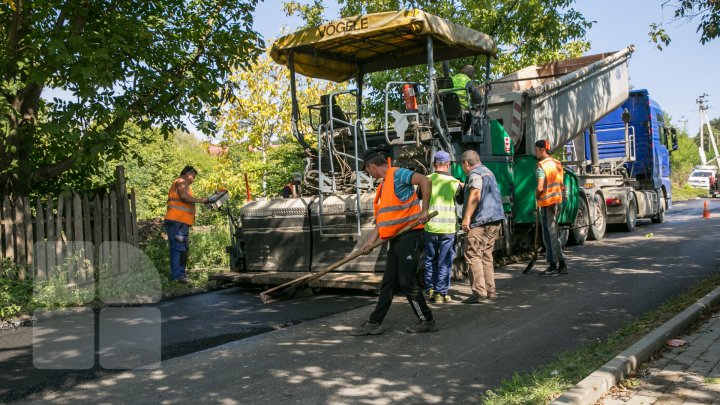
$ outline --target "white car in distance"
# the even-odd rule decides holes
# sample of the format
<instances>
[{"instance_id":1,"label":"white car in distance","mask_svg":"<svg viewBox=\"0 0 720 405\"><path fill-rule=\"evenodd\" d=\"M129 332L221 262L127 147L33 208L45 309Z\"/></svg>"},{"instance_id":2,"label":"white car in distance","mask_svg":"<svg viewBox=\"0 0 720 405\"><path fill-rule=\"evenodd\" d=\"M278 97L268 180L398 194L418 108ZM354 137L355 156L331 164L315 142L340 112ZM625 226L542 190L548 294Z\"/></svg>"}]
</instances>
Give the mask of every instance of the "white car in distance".
<instances>
[{"instance_id":1,"label":"white car in distance","mask_svg":"<svg viewBox=\"0 0 720 405\"><path fill-rule=\"evenodd\" d=\"M717 178L717 168L713 166L706 166L696 166L691 173L688 179L688 184L693 187L700 188L710 191L711 187L711 179L716 182Z\"/></svg>"}]
</instances>

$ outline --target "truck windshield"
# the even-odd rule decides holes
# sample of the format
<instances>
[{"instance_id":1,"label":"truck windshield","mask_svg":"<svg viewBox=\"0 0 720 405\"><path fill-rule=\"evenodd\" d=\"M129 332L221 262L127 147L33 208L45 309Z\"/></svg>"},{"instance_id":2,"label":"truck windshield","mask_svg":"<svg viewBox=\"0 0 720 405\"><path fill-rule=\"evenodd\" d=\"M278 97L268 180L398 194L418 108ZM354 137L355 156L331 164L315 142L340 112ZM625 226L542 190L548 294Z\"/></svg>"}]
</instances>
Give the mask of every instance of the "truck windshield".
<instances>
[{"instance_id":1,"label":"truck windshield","mask_svg":"<svg viewBox=\"0 0 720 405\"><path fill-rule=\"evenodd\" d=\"M691 174L691 177L708 177L712 176L712 172L708 171L696 171Z\"/></svg>"}]
</instances>

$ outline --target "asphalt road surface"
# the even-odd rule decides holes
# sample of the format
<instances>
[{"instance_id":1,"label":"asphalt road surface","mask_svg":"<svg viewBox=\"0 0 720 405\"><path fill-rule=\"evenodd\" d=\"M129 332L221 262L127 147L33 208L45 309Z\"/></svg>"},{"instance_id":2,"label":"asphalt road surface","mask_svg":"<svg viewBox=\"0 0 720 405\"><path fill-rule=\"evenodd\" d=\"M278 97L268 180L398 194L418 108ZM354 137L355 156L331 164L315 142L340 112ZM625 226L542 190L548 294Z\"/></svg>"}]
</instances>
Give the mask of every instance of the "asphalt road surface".
<instances>
[{"instance_id":1,"label":"asphalt road surface","mask_svg":"<svg viewBox=\"0 0 720 405\"><path fill-rule=\"evenodd\" d=\"M570 274L552 279L536 276L545 264L539 261L531 274L522 275L523 264L507 266L497 270L499 301L493 305L465 305L457 303L433 307L440 332L417 336L404 333L404 328L414 320L404 300L397 299L386 319L384 336L350 337L346 332L368 316L371 307L348 310L368 302L371 297L331 297L314 309L316 316L308 316L308 303L323 302L323 297L299 299L242 313L242 304L211 311L212 303L195 296L191 318L209 317L195 330L207 332L200 340L227 333L222 320L235 327L268 327L291 324L300 319L304 322L193 354L165 360L155 368L116 372L95 371L94 380L84 376L81 384L68 377L62 384L36 385L24 399L63 403L134 403L241 402L264 403L275 401L286 403L467 403L515 373L546 364L562 352L600 339L694 285L697 281L720 269L720 200L711 201L712 219L702 220L702 200L686 203L678 203L667 213L665 223L657 225L642 220L634 233L610 233L606 239L566 250ZM174 343L166 333L170 328L163 324L163 348L182 346L182 335L193 323L178 324ZM28 368L13 372L3 364L14 359L3 358L2 384L11 384ZM458 283L456 299L467 295L467 286ZM212 320L216 313L225 314L223 319ZM279 317L268 322L266 313ZM180 300L162 303L172 307ZM233 294L230 290L213 294ZM344 303L343 309L334 300Z\"/></svg>"},{"instance_id":2,"label":"asphalt road surface","mask_svg":"<svg viewBox=\"0 0 720 405\"><path fill-rule=\"evenodd\" d=\"M269 305L261 304L258 295L260 290L254 289L231 288L213 292L169 299L155 306L160 309L162 350L161 355L163 360L195 352L259 334L366 305L374 301L374 297L367 295L333 294L280 302ZM79 371L38 369L33 366L32 338L32 327L27 326L11 330L0 330L0 403L21 398L30 393L40 391L53 392L71 387L80 381L112 375L100 367Z\"/></svg>"}]
</instances>

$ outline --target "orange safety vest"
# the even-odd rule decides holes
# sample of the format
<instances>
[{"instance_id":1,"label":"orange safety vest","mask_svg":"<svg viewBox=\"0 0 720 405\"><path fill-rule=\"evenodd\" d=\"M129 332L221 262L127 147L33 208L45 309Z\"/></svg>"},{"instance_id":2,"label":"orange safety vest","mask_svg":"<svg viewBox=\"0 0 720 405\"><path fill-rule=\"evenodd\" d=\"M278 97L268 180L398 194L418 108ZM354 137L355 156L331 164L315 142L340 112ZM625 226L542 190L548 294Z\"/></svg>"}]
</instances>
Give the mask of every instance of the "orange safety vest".
<instances>
[{"instance_id":1,"label":"orange safety vest","mask_svg":"<svg viewBox=\"0 0 720 405\"><path fill-rule=\"evenodd\" d=\"M539 164L546 176L545 181L545 188L539 197L537 202L539 207L545 207L556 204L560 204L563 200L564 176L563 168L561 162L552 157L548 157L540 162Z\"/></svg>"},{"instance_id":2,"label":"orange safety vest","mask_svg":"<svg viewBox=\"0 0 720 405\"><path fill-rule=\"evenodd\" d=\"M173 181L168 194L167 205L167 212L164 220L171 220L184 223L191 226L195 223L195 205L182 201L177 191L177 182L181 179L179 178ZM192 191L190 186L188 192L192 197Z\"/></svg>"},{"instance_id":3,"label":"orange safety vest","mask_svg":"<svg viewBox=\"0 0 720 405\"><path fill-rule=\"evenodd\" d=\"M408 200L404 202L396 197L394 183L394 174L397 169L396 167L389 167L383 181L377 190L374 202L374 210L376 222L380 238L387 239L393 236L405 226L418 218L422 210L420 202L415 193ZM423 229L425 224L420 224L412 229Z\"/></svg>"}]
</instances>

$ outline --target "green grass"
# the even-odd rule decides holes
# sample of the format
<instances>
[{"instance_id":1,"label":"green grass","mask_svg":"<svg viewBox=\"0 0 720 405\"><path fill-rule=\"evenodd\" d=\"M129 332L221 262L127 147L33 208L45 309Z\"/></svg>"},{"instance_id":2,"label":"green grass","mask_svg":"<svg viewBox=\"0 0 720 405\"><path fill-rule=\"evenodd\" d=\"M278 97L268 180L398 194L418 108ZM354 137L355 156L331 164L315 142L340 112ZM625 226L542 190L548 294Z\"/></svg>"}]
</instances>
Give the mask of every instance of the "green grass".
<instances>
[{"instance_id":1,"label":"green grass","mask_svg":"<svg viewBox=\"0 0 720 405\"><path fill-rule=\"evenodd\" d=\"M673 201L684 201L700 197L708 197L708 191L704 189L696 188L686 184L681 185L673 183L672 186L672 195Z\"/></svg>"},{"instance_id":2,"label":"green grass","mask_svg":"<svg viewBox=\"0 0 720 405\"><path fill-rule=\"evenodd\" d=\"M613 333L605 340L563 353L555 360L549 364L529 372L516 374L511 378L503 381L499 389L486 391L481 398L481 403L491 405L524 404L547 404L561 393L573 386L650 332L688 307L720 285L720 273L715 273L700 282L692 289L668 301L658 309L647 314L638 320L627 324L619 330Z\"/></svg>"}]
</instances>

